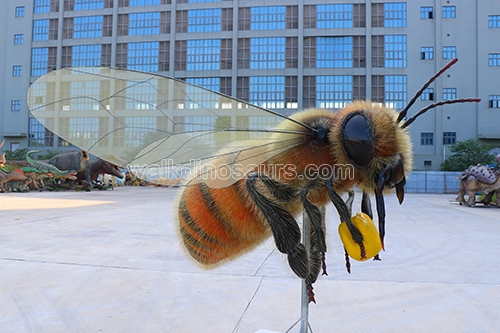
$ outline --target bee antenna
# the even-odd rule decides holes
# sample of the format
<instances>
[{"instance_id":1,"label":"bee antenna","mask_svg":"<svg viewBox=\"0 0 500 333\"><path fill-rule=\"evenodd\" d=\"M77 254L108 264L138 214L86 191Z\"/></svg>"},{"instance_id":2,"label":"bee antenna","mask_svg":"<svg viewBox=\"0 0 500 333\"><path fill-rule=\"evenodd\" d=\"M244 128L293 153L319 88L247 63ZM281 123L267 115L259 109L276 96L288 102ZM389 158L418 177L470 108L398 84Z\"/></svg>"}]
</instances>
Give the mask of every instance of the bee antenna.
<instances>
[{"instance_id":1,"label":"bee antenna","mask_svg":"<svg viewBox=\"0 0 500 333\"><path fill-rule=\"evenodd\" d=\"M461 103L472 102L479 102L482 100L479 98L465 98L461 99L458 99L442 101L428 105L428 106L422 109L416 114L407 120L401 127L401 128L405 128L415 121L416 118L423 114L427 111L438 106L449 104Z\"/></svg>"},{"instance_id":2,"label":"bee antenna","mask_svg":"<svg viewBox=\"0 0 500 333\"><path fill-rule=\"evenodd\" d=\"M421 89L417 92L404 109L400 112L398 117L396 123L398 123L406 116L409 109L422 94L424 90L442 74L446 71L457 62L458 62L458 58L454 58L447 64L442 68L423 85Z\"/></svg>"}]
</instances>

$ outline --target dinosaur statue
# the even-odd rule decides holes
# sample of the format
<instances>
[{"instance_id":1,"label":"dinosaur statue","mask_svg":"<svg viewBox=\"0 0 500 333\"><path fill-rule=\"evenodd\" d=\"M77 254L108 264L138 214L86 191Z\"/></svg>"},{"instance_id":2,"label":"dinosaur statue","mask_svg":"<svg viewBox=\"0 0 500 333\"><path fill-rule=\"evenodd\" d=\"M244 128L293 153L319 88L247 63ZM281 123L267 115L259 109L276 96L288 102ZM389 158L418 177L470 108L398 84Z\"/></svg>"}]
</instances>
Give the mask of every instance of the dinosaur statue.
<instances>
[{"instance_id":1,"label":"dinosaur statue","mask_svg":"<svg viewBox=\"0 0 500 333\"><path fill-rule=\"evenodd\" d=\"M479 165L471 166L466 170L465 170L459 178L460 182L458 195L456 199L460 204L464 204L468 206L474 206L476 202L475 199L476 192L487 193L486 199L483 203L488 204L492 196L492 191L497 193L496 205L500 208L500 173L489 167L484 165L478 164ZM465 194L468 194L468 200L465 202Z\"/></svg>"},{"instance_id":2,"label":"dinosaur statue","mask_svg":"<svg viewBox=\"0 0 500 333\"><path fill-rule=\"evenodd\" d=\"M6 162L6 160L5 153L3 153L0 157L0 168L3 168ZM0 149L2 147L5 141L4 139L0 145Z\"/></svg>"},{"instance_id":3,"label":"dinosaur statue","mask_svg":"<svg viewBox=\"0 0 500 333\"><path fill-rule=\"evenodd\" d=\"M31 179L21 174L12 172L11 173L7 173L3 171L0 171L0 193L9 192L8 186L8 183L17 182L21 181L22 182L27 186L30 182L31 184Z\"/></svg>"},{"instance_id":4,"label":"dinosaur statue","mask_svg":"<svg viewBox=\"0 0 500 333\"><path fill-rule=\"evenodd\" d=\"M76 180L76 171L72 170L61 170L51 164L46 163L41 161L33 160L30 156L31 152L32 153L40 152L37 150L33 150L26 153L26 159L31 166L32 167L23 167L13 170L22 173L26 176L30 177L33 181L33 185L36 189L40 190L40 188L36 182L40 182L42 188L45 188L45 183L44 185L43 179L47 178L54 179L69 179L73 181Z\"/></svg>"},{"instance_id":5,"label":"dinosaur statue","mask_svg":"<svg viewBox=\"0 0 500 333\"><path fill-rule=\"evenodd\" d=\"M89 192L92 188L92 185L90 177L91 176L89 160L89 154L84 149L79 151L73 151L60 154L57 155L48 160L48 164L50 164L56 167L60 170L75 170L74 172L86 171L86 175L85 177L87 189ZM74 188L74 180L71 180L70 183L69 188Z\"/></svg>"},{"instance_id":6,"label":"dinosaur statue","mask_svg":"<svg viewBox=\"0 0 500 333\"><path fill-rule=\"evenodd\" d=\"M106 161L99 158L94 159L89 162L90 170L90 177L91 181L95 181L100 174L109 174L117 177L121 179L125 176L123 174L116 165ZM77 180L85 180L87 176L86 170L77 172Z\"/></svg>"}]
</instances>

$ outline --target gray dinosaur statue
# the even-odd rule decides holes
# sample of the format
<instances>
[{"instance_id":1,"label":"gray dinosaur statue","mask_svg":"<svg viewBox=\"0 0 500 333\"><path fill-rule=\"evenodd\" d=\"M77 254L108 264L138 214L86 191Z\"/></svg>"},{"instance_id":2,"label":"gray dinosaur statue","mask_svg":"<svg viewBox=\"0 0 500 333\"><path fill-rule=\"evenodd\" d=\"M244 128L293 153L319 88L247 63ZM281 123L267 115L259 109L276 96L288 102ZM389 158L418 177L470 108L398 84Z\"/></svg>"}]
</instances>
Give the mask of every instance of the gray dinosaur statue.
<instances>
[{"instance_id":1,"label":"gray dinosaur statue","mask_svg":"<svg viewBox=\"0 0 500 333\"><path fill-rule=\"evenodd\" d=\"M78 151L74 151L62 153L55 156L48 160L48 163L56 167L61 170L75 170L75 172L79 172L84 171L86 172L85 178L86 182L86 189L90 191L92 189L91 174L89 159L89 154L84 150L80 150ZM70 180L69 188L74 188L75 180Z\"/></svg>"},{"instance_id":2,"label":"gray dinosaur statue","mask_svg":"<svg viewBox=\"0 0 500 333\"><path fill-rule=\"evenodd\" d=\"M500 172L495 170L494 169L484 165L479 164L474 166L470 166L467 170L466 169L458 179L460 180L458 195L456 199L460 204L464 204L468 206L474 206L476 202L475 197L477 192L483 193L487 194L483 202L486 205L490 204L491 198L496 191L496 203L497 207L500 207ZM468 197L467 202L465 198L466 193Z\"/></svg>"}]
</instances>

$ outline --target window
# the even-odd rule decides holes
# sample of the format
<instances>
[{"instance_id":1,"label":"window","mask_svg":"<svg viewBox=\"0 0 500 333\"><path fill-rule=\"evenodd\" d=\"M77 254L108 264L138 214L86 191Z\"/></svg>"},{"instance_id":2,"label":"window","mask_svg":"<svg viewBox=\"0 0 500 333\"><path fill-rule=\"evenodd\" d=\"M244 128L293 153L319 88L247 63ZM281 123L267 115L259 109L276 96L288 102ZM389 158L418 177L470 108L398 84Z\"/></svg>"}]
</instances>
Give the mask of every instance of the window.
<instances>
[{"instance_id":1,"label":"window","mask_svg":"<svg viewBox=\"0 0 500 333\"><path fill-rule=\"evenodd\" d=\"M353 28L353 4L328 4L326 5L317 5L317 28Z\"/></svg>"},{"instance_id":2,"label":"window","mask_svg":"<svg viewBox=\"0 0 500 333\"><path fill-rule=\"evenodd\" d=\"M456 18L456 7L454 6L443 6L442 9L442 18L448 19L451 18Z\"/></svg>"},{"instance_id":3,"label":"window","mask_svg":"<svg viewBox=\"0 0 500 333\"><path fill-rule=\"evenodd\" d=\"M54 134L47 129L39 122L35 118L29 117L29 129L28 146L53 146L54 142ZM48 121L47 119L44 120Z\"/></svg>"},{"instance_id":4,"label":"window","mask_svg":"<svg viewBox=\"0 0 500 333\"><path fill-rule=\"evenodd\" d=\"M15 8L15 17L24 17L25 15L25 7L23 6L18 6L16 7Z\"/></svg>"},{"instance_id":5,"label":"window","mask_svg":"<svg viewBox=\"0 0 500 333\"><path fill-rule=\"evenodd\" d=\"M491 28L500 28L500 15L489 15L488 20L488 27Z\"/></svg>"},{"instance_id":6,"label":"window","mask_svg":"<svg viewBox=\"0 0 500 333\"><path fill-rule=\"evenodd\" d=\"M339 109L344 107L353 100L353 77L348 75L344 76L316 76L316 106L322 108L335 109Z\"/></svg>"},{"instance_id":7,"label":"window","mask_svg":"<svg viewBox=\"0 0 500 333\"><path fill-rule=\"evenodd\" d=\"M455 143L456 141L456 132L443 132L443 145L450 145Z\"/></svg>"},{"instance_id":8,"label":"window","mask_svg":"<svg viewBox=\"0 0 500 333\"><path fill-rule=\"evenodd\" d=\"M384 98L386 106L396 109L403 109L406 104L407 96L407 79L406 75L385 75L385 87L384 85L385 94Z\"/></svg>"},{"instance_id":9,"label":"window","mask_svg":"<svg viewBox=\"0 0 500 333\"><path fill-rule=\"evenodd\" d=\"M421 96L421 100L426 101L433 101L434 99L434 88L426 88L423 92Z\"/></svg>"},{"instance_id":10,"label":"window","mask_svg":"<svg viewBox=\"0 0 500 333\"><path fill-rule=\"evenodd\" d=\"M198 9L196 10L188 10L188 32L217 32L221 31L221 17L222 9Z\"/></svg>"},{"instance_id":11,"label":"window","mask_svg":"<svg viewBox=\"0 0 500 333\"><path fill-rule=\"evenodd\" d=\"M200 86L211 90L219 92L220 90L220 78L218 77L206 77L202 78L190 78L186 79L186 82Z\"/></svg>"},{"instance_id":12,"label":"window","mask_svg":"<svg viewBox=\"0 0 500 333\"><path fill-rule=\"evenodd\" d=\"M49 40L49 21L50 20L47 19L43 20L34 20L33 23L33 41L42 41Z\"/></svg>"},{"instance_id":13,"label":"window","mask_svg":"<svg viewBox=\"0 0 500 333\"><path fill-rule=\"evenodd\" d=\"M424 146L430 146L434 145L434 133L421 133L421 145Z\"/></svg>"},{"instance_id":14,"label":"window","mask_svg":"<svg viewBox=\"0 0 500 333\"><path fill-rule=\"evenodd\" d=\"M500 95L490 95L489 98L489 108L500 108Z\"/></svg>"},{"instance_id":15,"label":"window","mask_svg":"<svg viewBox=\"0 0 500 333\"><path fill-rule=\"evenodd\" d=\"M405 1L400 3L384 3L384 27L406 27L406 5Z\"/></svg>"},{"instance_id":16,"label":"window","mask_svg":"<svg viewBox=\"0 0 500 333\"><path fill-rule=\"evenodd\" d=\"M85 16L81 17L74 17L74 25L73 38L91 38L102 37L103 23L103 16Z\"/></svg>"},{"instance_id":17,"label":"window","mask_svg":"<svg viewBox=\"0 0 500 333\"><path fill-rule=\"evenodd\" d=\"M102 0L74 0L74 9L75 11L82 10L104 9L104 1Z\"/></svg>"},{"instance_id":18,"label":"window","mask_svg":"<svg viewBox=\"0 0 500 333\"><path fill-rule=\"evenodd\" d=\"M352 61L353 39L350 35L345 37L317 37L316 64L316 68L352 68Z\"/></svg>"},{"instance_id":19,"label":"window","mask_svg":"<svg viewBox=\"0 0 500 333\"><path fill-rule=\"evenodd\" d=\"M407 35L385 35L384 47L385 53L385 62L384 66L387 68L406 68L407 62Z\"/></svg>"},{"instance_id":20,"label":"window","mask_svg":"<svg viewBox=\"0 0 500 333\"><path fill-rule=\"evenodd\" d=\"M14 65L12 69L12 76L17 77L23 76L22 75L22 65Z\"/></svg>"},{"instance_id":21,"label":"window","mask_svg":"<svg viewBox=\"0 0 500 333\"><path fill-rule=\"evenodd\" d=\"M87 66L94 67L101 66L101 56L102 44L95 44L93 45L76 45L72 47L72 67L82 67Z\"/></svg>"},{"instance_id":22,"label":"window","mask_svg":"<svg viewBox=\"0 0 500 333\"><path fill-rule=\"evenodd\" d=\"M457 97L457 89L455 88L443 88L443 99L445 100L449 100L456 99Z\"/></svg>"},{"instance_id":23,"label":"window","mask_svg":"<svg viewBox=\"0 0 500 333\"><path fill-rule=\"evenodd\" d=\"M158 0L130 0L129 5L130 7L139 6L147 6L160 5L162 1Z\"/></svg>"},{"instance_id":24,"label":"window","mask_svg":"<svg viewBox=\"0 0 500 333\"><path fill-rule=\"evenodd\" d=\"M281 109L285 107L285 76L258 76L249 78L249 102L258 106L269 109Z\"/></svg>"},{"instance_id":25,"label":"window","mask_svg":"<svg viewBox=\"0 0 500 333\"><path fill-rule=\"evenodd\" d=\"M32 48L31 65L31 76L41 76L47 73L49 53L49 49L46 47L42 48Z\"/></svg>"},{"instance_id":26,"label":"window","mask_svg":"<svg viewBox=\"0 0 500 333\"><path fill-rule=\"evenodd\" d=\"M432 47L421 47L421 59L424 60L433 60L434 58L434 48Z\"/></svg>"},{"instance_id":27,"label":"window","mask_svg":"<svg viewBox=\"0 0 500 333\"><path fill-rule=\"evenodd\" d=\"M187 70L220 70L220 58L221 40L187 40Z\"/></svg>"},{"instance_id":28,"label":"window","mask_svg":"<svg viewBox=\"0 0 500 333\"><path fill-rule=\"evenodd\" d=\"M252 7L250 10L250 30L272 30L285 29L286 17L286 6L271 6L269 7Z\"/></svg>"},{"instance_id":29,"label":"window","mask_svg":"<svg viewBox=\"0 0 500 333\"><path fill-rule=\"evenodd\" d=\"M148 12L146 13L133 13L129 14L129 18L128 35L155 35L160 33L160 12Z\"/></svg>"},{"instance_id":30,"label":"window","mask_svg":"<svg viewBox=\"0 0 500 333\"><path fill-rule=\"evenodd\" d=\"M433 7L420 7L420 18L423 19L433 19Z\"/></svg>"},{"instance_id":31,"label":"window","mask_svg":"<svg viewBox=\"0 0 500 333\"><path fill-rule=\"evenodd\" d=\"M491 67L496 67L500 66L500 53L491 53L489 54L488 65Z\"/></svg>"},{"instance_id":32,"label":"window","mask_svg":"<svg viewBox=\"0 0 500 333\"><path fill-rule=\"evenodd\" d=\"M21 109L21 101L19 100L11 100L11 111L20 111Z\"/></svg>"},{"instance_id":33,"label":"window","mask_svg":"<svg viewBox=\"0 0 500 333\"><path fill-rule=\"evenodd\" d=\"M14 45L22 45L24 42L24 35L22 34L15 34L14 37Z\"/></svg>"},{"instance_id":34,"label":"window","mask_svg":"<svg viewBox=\"0 0 500 333\"><path fill-rule=\"evenodd\" d=\"M34 13L36 14L45 13L49 13L50 11L50 0L35 0L34 3Z\"/></svg>"},{"instance_id":35,"label":"window","mask_svg":"<svg viewBox=\"0 0 500 333\"><path fill-rule=\"evenodd\" d=\"M159 42L138 42L136 43L129 43L128 48L127 69L139 70L149 72L154 72L158 71L159 55Z\"/></svg>"},{"instance_id":36,"label":"window","mask_svg":"<svg viewBox=\"0 0 500 333\"><path fill-rule=\"evenodd\" d=\"M443 59L452 59L456 57L456 47L454 46L443 46Z\"/></svg>"},{"instance_id":37,"label":"window","mask_svg":"<svg viewBox=\"0 0 500 333\"><path fill-rule=\"evenodd\" d=\"M270 69L285 68L285 38L283 37L275 38L277 37L272 37L268 38L250 38L250 69Z\"/></svg>"}]
</instances>

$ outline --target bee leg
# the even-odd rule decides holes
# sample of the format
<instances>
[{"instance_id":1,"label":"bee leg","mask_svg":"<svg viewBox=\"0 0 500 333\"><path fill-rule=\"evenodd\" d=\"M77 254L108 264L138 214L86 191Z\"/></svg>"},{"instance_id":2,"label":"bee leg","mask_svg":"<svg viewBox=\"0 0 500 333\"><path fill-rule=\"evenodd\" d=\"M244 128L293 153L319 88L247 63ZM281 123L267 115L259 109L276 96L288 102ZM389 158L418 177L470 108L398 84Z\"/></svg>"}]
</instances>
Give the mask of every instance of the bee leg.
<instances>
[{"instance_id":1,"label":"bee leg","mask_svg":"<svg viewBox=\"0 0 500 333\"><path fill-rule=\"evenodd\" d=\"M278 200L282 202L291 202L297 199L298 195L297 191L295 191L292 187L287 184L278 182L262 174L260 174L259 178L264 184L273 196Z\"/></svg>"},{"instance_id":2,"label":"bee leg","mask_svg":"<svg viewBox=\"0 0 500 333\"><path fill-rule=\"evenodd\" d=\"M355 191L351 190L349 191L348 192L348 197L346 201L345 200L346 205L348 208L349 215L352 216L352 207L354 199L354 192Z\"/></svg>"},{"instance_id":3,"label":"bee leg","mask_svg":"<svg viewBox=\"0 0 500 333\"><path fill-rule=\"evenodd\" d=\"M289 264L294 273L301 278L306 279L309 273L309 261L305 247L301 242L301 236L300 229L296 220L288 211L259 192L255 183L257 179L263 178L263 174L253 173L248 175L246 182L247 191L254 202L267 220L271 228L276 246L280 252L287 254Z\"/></svg>"},{"instance_id":4,"label":"bee leg","mask_svg":"<svg viewBox=\"0 0 500 333\"><path fill-rule=\"evenodd\" d=\"M335 190L333 187L332 180L327 178L326 185L327 191L332 202L336 208L339 214L341 222L345 222L350 233L354 241L359 244L361 252L361 257L366 256L364 247L363 242L363 237L361 233L353 224L350 219L351 215L350 211L346 204ZM350 273L350 265L347 253L346 254L346 267L348 272Z\"/></svg>"},{"instance_id":5,"label":"bee leg","mask_svg":"<svg viewBox=\"0 0 500 333\"><path fill-rule=\"evenodd\" d=\"M322 214L319 208L307 199L307 195L310 189L309 187L304 187L300 193L301 199L305 212L307 215L307 219L304 219L304 223L309 223L309 236L310 241L309 256L310 271L305 281L308 292L308 302L315 302L313 288L312 284L316 281L321 269L323 269L323 274L328 275L326 271L325 255L326 249L326 244L323 220ZM310 183L311 187L314 187L314 184Z\"/></svg>"},{"instance_id":6,"label":"bee leg","mask_svg":"<svg viewBox=\"0 0 500 333\"><path fill-rule=\"evenodd\" d=\"M362 212L366 214L373 220L373 214L372 210L370 197L369 194L363 191L362 201L361 204L361 208ZM379 254L376 254L373 259L374 260L381 260Z\"/></svg>"}]
</instances>

